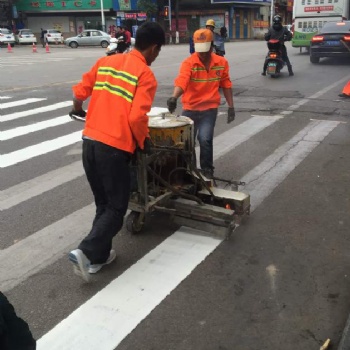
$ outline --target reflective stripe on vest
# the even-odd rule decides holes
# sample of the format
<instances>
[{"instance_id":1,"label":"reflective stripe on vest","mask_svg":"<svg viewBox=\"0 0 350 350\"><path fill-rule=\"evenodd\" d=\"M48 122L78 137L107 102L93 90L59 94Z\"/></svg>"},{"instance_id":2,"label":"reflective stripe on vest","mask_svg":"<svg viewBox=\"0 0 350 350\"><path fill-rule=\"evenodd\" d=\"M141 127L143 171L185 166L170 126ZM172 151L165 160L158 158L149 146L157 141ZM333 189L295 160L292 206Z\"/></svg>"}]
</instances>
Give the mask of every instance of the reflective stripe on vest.
<instances>
[{"instance_id":1,"label":"reflective stripe on vest","mask_svg":"<svg viewBox=\"0 0 350 350\"><path fill-rule=\"evenodd\" d=\"M111 93L119 96L131 103L134 96L133 92L132 92L127 89L116 84L112 84L112 82L104 81L98 81L98 76L93 90L105 90ZM119 71L111 67L99 67L97 74L103 76L109 76L113 78L121 80L131 85L133 91L135 86L137 86L138 80L137 76L135 76L127 72L123 71Z\"/></svg>"},{"instance_id":2,"label":"reflective stripe on vest","mask_svg":"<svg viewBox=\"0 0 350 350\"><path fill-rule=\"evenodd\" d=\"M191 77L190 79L191 81L200 83L213 82L220 81L221 79L221 74L216 73L217 76L216 77L206 78L197 78ZM224 71L224 66L214 66L210 68L210 71ZM203 67L194 67L190 70L193 72L198 72L205 71L207 70Z\"/></svg>"}]
</instances>

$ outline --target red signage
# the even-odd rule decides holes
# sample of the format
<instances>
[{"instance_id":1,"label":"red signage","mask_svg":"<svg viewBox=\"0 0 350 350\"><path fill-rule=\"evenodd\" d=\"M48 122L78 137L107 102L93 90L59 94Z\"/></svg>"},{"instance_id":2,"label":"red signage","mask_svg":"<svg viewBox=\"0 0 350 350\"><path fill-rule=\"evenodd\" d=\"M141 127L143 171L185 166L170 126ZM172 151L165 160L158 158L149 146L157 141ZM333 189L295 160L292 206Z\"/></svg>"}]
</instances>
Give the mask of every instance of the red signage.
<instances>
[{"instance_id":1,"label":"red signage","mask_svg":"<svg viewBox=\"0 0 350 350\"><path fill-rule=\"evenodd\" d=\"M330 11L334 11L334 6L309 6L304 8L304 12L315 12Z\"/></svg>"}]
</instances>

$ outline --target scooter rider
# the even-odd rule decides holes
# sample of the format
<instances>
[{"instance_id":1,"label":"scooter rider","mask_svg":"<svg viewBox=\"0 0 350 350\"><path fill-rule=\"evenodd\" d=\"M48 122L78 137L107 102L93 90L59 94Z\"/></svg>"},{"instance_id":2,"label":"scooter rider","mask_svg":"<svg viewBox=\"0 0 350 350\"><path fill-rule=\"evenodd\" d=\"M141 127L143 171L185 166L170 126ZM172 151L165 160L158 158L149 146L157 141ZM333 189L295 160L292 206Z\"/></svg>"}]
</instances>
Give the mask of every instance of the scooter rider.
<instances>
[{"instance_id":1,"label":"scooter rider","mask_svg":"<svg viewBox=\"0 0 350 350\"><path fill-rule=\"evenodd\" d=\"M272 39L280 40L282 44L281 46L282 54L282 58L287 65L289 74L289 76L293 76L294 75L291 64L288 57L287 52L286 46L284 44L285 41L290 41L292 38L292 33L286 28L282 25L282 19L280 15L275 15L273 18L273 24L265 35L265 40L268 41ZM265 76L266 75L267 65L267 60L265 60L263 71L261 74Z\"/></svg>"}]
</instances>

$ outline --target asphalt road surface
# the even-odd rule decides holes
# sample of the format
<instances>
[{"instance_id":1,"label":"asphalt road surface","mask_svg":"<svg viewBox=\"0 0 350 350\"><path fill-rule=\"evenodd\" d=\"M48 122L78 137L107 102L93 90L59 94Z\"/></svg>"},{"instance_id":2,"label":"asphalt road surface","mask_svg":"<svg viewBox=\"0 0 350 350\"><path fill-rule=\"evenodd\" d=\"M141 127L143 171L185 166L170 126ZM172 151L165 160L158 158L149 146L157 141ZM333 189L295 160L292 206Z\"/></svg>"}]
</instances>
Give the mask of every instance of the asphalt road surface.
<instances>
[{"instance_id":1,"label":"asphalt road surface","mask_svg":"<svg viewBox=\"0 0 350 350\"><path fill-rule=\"evenodd\" d=\"M350 80L349 61L325 59L318 65L310 64L308 55L288 46L289 54L296 75L289 78L286 68L278 79L260 76L267 46L261 41L227 42L226 49L234 86L236 121L226 125L227 106L221 105L215 131L215 174L220 177L245 181L246 185L239 189L251 195L252 213L248 220L236 229L230 240L223 241L211 236L204 236L172 223L167 215L158 213L148 216L143 233L131 235L124 229L114 238L117 260L94 276L92 284L84 284L72 271L67 255L89 231L94 211L93 199L81 166L81 124L70 120L67 115L71 108L72 87L104 52L102 48L77 48L51 47L50 54L38 47L38 53L32 53L31 46L15 47L12 53L0 48L0 119L1 131L0 188L1 192L0 287L14 305L18 314L28 322L41 350L233 350L271 350L318 349L328 337L336 349L350 310L349 230L350 226L350 101L337 97L346 82ZM188 55L188 46L165 46L152 67L159 82L154 106L165 107L182 59Z\"/></svg>"}]
</instances>

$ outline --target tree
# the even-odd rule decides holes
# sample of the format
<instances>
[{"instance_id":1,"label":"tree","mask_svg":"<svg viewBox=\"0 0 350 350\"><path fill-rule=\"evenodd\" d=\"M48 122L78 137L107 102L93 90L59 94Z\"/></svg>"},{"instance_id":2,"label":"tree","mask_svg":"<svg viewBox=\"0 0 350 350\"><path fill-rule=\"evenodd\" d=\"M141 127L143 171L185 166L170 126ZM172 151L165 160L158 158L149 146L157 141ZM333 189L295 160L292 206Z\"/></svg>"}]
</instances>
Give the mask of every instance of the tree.
<instances>
[{"instance_id":1,"label":"tree","mask_svg":"<svg viewBox=\"0 0 350 350\"><path fill-rule=\"evenodd\" d=\"M157 15L158 7L156 3L155 3L151 0L138 0L137 5L138 9L146 13L147 17L148 18L155 17L156 13Z\"/></svg>"}]
</instances>

